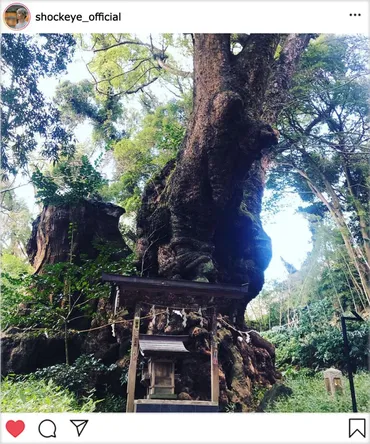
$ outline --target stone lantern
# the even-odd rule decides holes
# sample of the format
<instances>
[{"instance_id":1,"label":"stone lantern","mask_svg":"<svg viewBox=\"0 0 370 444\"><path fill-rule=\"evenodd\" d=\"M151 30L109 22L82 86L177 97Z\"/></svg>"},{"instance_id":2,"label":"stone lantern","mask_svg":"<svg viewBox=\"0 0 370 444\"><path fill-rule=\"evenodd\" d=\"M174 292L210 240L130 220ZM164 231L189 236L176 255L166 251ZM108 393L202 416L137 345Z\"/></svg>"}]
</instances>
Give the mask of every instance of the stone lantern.
<instances>
[{"instance_id":1,"label":"stone lantern","mask_svg":"<svg viewBox=\"0 0 370 444\"><path fill-rule=\"evenodd\" d=\"M324 371L324 379L326 388L328 393L332 395L334 395L337 393L343 394L343 376L341 371L334 368L330 368Z\"/></svg>"}]
</instances>

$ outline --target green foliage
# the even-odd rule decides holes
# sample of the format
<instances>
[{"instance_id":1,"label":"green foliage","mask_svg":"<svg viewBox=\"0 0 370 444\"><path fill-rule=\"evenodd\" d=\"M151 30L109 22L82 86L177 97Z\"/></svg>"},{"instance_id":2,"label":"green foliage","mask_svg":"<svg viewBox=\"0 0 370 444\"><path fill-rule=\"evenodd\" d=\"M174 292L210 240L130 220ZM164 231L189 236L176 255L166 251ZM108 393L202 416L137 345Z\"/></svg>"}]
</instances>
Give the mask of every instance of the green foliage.
<instances>
[{"instance_id":1,"label":"green foliage","mask_svg":"<svg viewBox=\"0 0 370 444\"><path fill-rule=\"evenodd\" d=\"M267 386L257 384L259 383L254 383L252 386L251 399L251 407L253 411L256 411L261 402L262 401L265 394L269 389L269 387Z\"/></svg>"},{"instance_id":2,"label":"green foliage","mask_svg":"<svg viewBox=\"0 0 370 444\"><path fill-rule=\"evenodd\" d=\"M32 219L30 211L25 200L17 197L12 187L10 182L3 182L1 188L1 205L0 222L2 230L1 242L2 254L13 254L15 257L20 258L24 261L25 257L26 245L31 233L31 221ZM10 261L10 257L3 257L2 260L5 264Z\"/></svg>"},{"instance_id":3,"label":"green foliage","mask_svg":"<svg viewBox=\"0 0 370 444\"><path fill-rule=\"evenodd\" d=\"M279 369L286 369L291 366L304 367L317 370L327 368L332 366L341 369L346 369L346 362L344 356L344 347L341 329L339 323L335 318L330 301L324 300L309 304L306 308L302 309L299 315L300 321L296 327L268 331L263 333L264 337L276 346L276 363ZM348 323L348 336L351 347L351 357L354 368L361 369L366 369L370 353L368 339L370 332L370 325L367 321L363 323Z\"/></svg>"},{"instance_id":4,"label":"green foliage","mask_svg":"<svg viewBox=\"0 0 370 444\"><path fill-rule=\"evenodd\" d=\"M66 123L69 128L74 129L79 123L83 123L87 119L93 126L93 141L96 143L104 143L105 150L112 149L113 143L125 137L125 131L119 130L117 124L119 124L123 114L123 109L118 96L110 95L96 94L94 86L89 80L83 80L78 83L72 83L69 81L63 81L57 88L56 95L56 99L59 105L62 121Z\"/></svg>"},{"instance_id":5,"label":"green foliage","mask_svg":"<svg viewBox=\"0 0 370 444\"><path fill-rule=\"evenodd\" d=\"M58 91L63 111L69 120L88 118L94 127L94 133L110 124L117 128L125 127L118 137L112 137L105 147L113 150L116 169L113 182L101 192L104 198L123 206L128 213L135 213L140 205L142 192L145 186L163 167L166 163L177 155L185 133L186 124L192 107L191 76L181 68L181 64L192 54L192 41L189 35L160 34L155 36L151 35L148 41L141 40L136 34L92 34L89 39L79 35L79 40L83 50L94 48L94 56L89 65L89 69L93 75L95 83L93 87L85 82L73 85L69 83L62 84ZM139 99L143 112L125 107L131 96ZM161 102L149 87L155 81L161 89ZM107 137L93 135L95 139L107 141ZM108 135L113 132L107 129Z\"/></svg>"},{"instance_id":6,"label":"green foliage","mask_svg":"<svg viewBox=\"0 0 370 444\"><path fill-rule=\"evenodd\" d=\"M83 259L81 264L66 262L59 263L45 267L43 275L22 275L13 278L9 273L2 273L2 294L1 315L3 327L14 326L25 328L39 328L43 327L55 331L60 331L65 323L70 324L76 316L89 318L95 314L94 304L92 302L109 296L110 288L109 284L101 282L102 272L130 275L135 272L132 256L119 261L111 260L114 253L114 246L100 246L100 253L95 260Z\"/></svg>"},{"instance_id":7,"label":"green foliage","mask_svg":"<svg viewBox=\"0 0 370 444\"><path fill-rule=\"evenodd\" d=\"M4 251L1 256L1 268L2 272L14 278L29 274L33 271L32 267L24 260L8 252Z\"/></svg>"},{"instance_id":8,"label":"green foliage","mask_svg":"<svg viewBox=\"0 0 370 444\"><path fill-rule=\"evenodd\" d=\"M17 317L20 310L20 305L24 302L20 296L20 288L23 284L23 283L28 281L33 270L29 263L13 254L9 253L6 250L1 253L1 271L2 271L0 280L1 284L1 298L0 311L2 322L2 328L6 328L10 325L11 321L15 317Z\"/></svg>"},{"instance_id":9,"label":"green foliage","mask_svg":"<svg viewBox=\"0 0 370 444\"><path fill-rule=\"evenodd\" d=\"M282 136L280 154L277 156L275 166L270 173L267 186L273 190L273 197L278 200L286 190L297 192L303 201L317 207L320 202L322 214L323 206L339 229L351 259L355 264L354 279L360 279L360 286L369 300L369 289L366 283L366 275L370 269L356 256L363 256L369 262L366 244L369 237L369 167L368 158L370 118L369 105L369 85L367 61L369 56L368 38L359 36L333 36L323 35L311 42L301 60L290 91L291 99L280 116L279 129Z\"/></svg>"},{"instance_id":10,"label":"green foliage","mask_svg":"<svg viewBox=\"0 0 370 444\"><path fill-rule=\"evenodd\" d=\"M31 154L38 146L43 158L55 161L59 159L60 154L69 155L74 152L73 137L60 122L60 113L55 107L45 99L38 86L41 79L65 72L67 63L70 62L74 50L75 40L70 34L41 34L37 36L22 33L18 34L9 34L1 35L1 51L3 79L1 89L1 106L2 110L1 127L1 164L3 176L7 178L9 174L15 175L20 170L25 171Z\"/></svg>"},{"instance_id":11,"label":"green foliage","mask_svg":"<svg viewBox=\"0 0 370 444\"><path fill-rule=\"evenodd\" d=\"M30 322L24 316L24 312L21 310L28 298L25 293L23 285L26 285L29 280L29 276L21 274L14 278L9 272L2 272L1 277L1 298L0 311L2 322L2 327L4 330L13 325L21 325L25 323L27 324Z\"/></svg>"},{"instance_id":12,"label":"green foliage","mask_svg":"<svg viewBox=\"0 0 370 444\"><path fill-rule=\"evenodd\" d=\"M141 203L141 196L145 184L158 174L167 162L176 157L184 137L189 110L189 104L186 98L175 102L171 102L164 106L157 107L155 111L146 115L143 120L141 128L129 139L123 139L114 145L114 156L116 163L116 169L117 181L101 193L108 199L114 199L129 212L136 211Z\"/></svg>"},{"instance_id":13,"label":"green foliage","mask_svg":"<svg viewBox=\"0 0 370 444\"><path fill-rule=\"evenodd\" d=\"M85 50L93 47L95 51L94 57L88 65L96 80L96 88L98 93L104 95L129 95L141 92L157 80L163 80L181 91L186 88L186 79L182 79L181 66L178 55L187 56L191 54L191 42L190 35L161 34L157 36L152 36L146 41L141 40L136 35L119 33L113 34L99 34L93 33L86 41L80 36L81 45ZM165 67L170 66L170 70Z\"/></svg>"},{"instance_id":14,"label":"green foliage","mask_svg":"<svg viewBox=\"0 0 370 444\"><path fill-rule=\"evenodd\" d=\"M90 162L87 156L83 155L80 160L66 160L60 161L50 174L44 174L38 169L32 174L32 180L37 190L36 198L45 205L62 205L68 203L75 204L83 199L94 196L102 186L107 182L102 176Z\"/></svg>"},{"instance_id":15,"label":"green foliage","mask_svg":"<svg viewBox=\"0 0 370 444\"><path fill-rule=\"evenodd\" d=\"M1 389L1 411L4 413L50 413L76 412L82 412L89 413L95 411L95 402L90 398L85 399L78 402L75 396L68 390L59 386L52 381L38 380L32 376L22 377L13 377L9 376L2 380Z\"/></svg>"},{"instance_id":16,"label":"green foliage","mask_svg":"<svg viewBox=\"0 0 370 444\"><path fill-rule=\"evenodd\" d=\"M94 394L96 390L96 386L99 378L110 374L117 369L117 365L113 364L109 366L104 365L101 360L95 358L93 354L89 355L82 355L71 365L63 364L59 364L41 369L36 371L34 374L37 379L51 381L57 385L65 388L74 393L79 401Z\"/></svg>"},{"instance_id":17,"label":"green foliage","mask_svg":"<svg viewBox=\"0 0 370 444\"><path fill-rule=\"evenodd\" d=\"M309 207L305 213L312 235L313 247L299 271L289 274L284 281L272 281L267 283L258 297L249 304L246 319L248 325L261 331L270 329L276 326L295 325L300 310L313 302L325 300L338 313L348 310L354 310L361 312L367 308L367 304L360 287L361 282L356 276L354 266L348 255L339 230L334 227L330 219L316 215L317 208ZM329 314L327 319L331 320Z\"/></svg>"},{"instance_id":18,"label":"green foliage","mask_svg":"<svg viewBox=\"0 0 370 444\"><path fill-rule=\"evenodd\" d=\"M337 394L333 397L327 393L322 373L312 376L307 375L307 372L298 372L298 375L287 377L284 383L293 390L293 394L288 397L277 399L272 406L269 406L265 411L279 413L294 413L305 412L309 413L340 412L352 412L352 406L348 379L344 378L344 394ZM369 372L363 372L355 375L354 382L356 393L356 398L359 412L368 412L370 408L370 376Z\"/></svg>"},{"instance_id":19,"label":"green foliage","mask_svg":"<svg viewBox=\"0 0 370 444\"><path fill-rule=\"evenodd\" d=\"M100 412L111 413L121 413L126 411L126 398L125 398L121 396L117 396L110 393L107 393L107 394L104 399L101 400L97 405L96 411Z\"/></svg>"},{"instance_id":20,"label":"green foliage","mask_svg":"<svg viewBox=\"0 0 370 444\"><path fill-rule=\"evenodd\" d=\"M81 355L72 365L60 364L38 370L33 374L36 379L57 385L63 387L74 394L76 401L78 405L83 405L87 399L94 400L95 411L104 412L125 412L126 398L113 394L112 391L111 381L120 381L122 385L127 383L126 377L128 371L123 371L115 364L108 365L103 364L101 360L96 358L92 355Z\"/></svg>"},{"instance_id":21,"label":"green foliage","mask_svg":"<svg viewBox=\"0 0 370 444\"><path fill-rule=\"evenodd\" d=\"M255 321L246 320L249 325L260 330L268 330L262 334L276 346L277 366L284 371L293 366L300 368L321 369L333 366L342 369L346 368L340 322L340 315L347 310L361 311L366 305L352 279L353 271L340 235L330 224L325 223L319 218L309 215L314 244L313 248L301 270L290 274L285 281L270 283L270 288L266 289L251 303L253 310L249 309L254 315ZM370 332L369 323L349 323L348 328L352 361L355 368L366 369L369 353L368 336Z\"/></svg>"}]
</instances>

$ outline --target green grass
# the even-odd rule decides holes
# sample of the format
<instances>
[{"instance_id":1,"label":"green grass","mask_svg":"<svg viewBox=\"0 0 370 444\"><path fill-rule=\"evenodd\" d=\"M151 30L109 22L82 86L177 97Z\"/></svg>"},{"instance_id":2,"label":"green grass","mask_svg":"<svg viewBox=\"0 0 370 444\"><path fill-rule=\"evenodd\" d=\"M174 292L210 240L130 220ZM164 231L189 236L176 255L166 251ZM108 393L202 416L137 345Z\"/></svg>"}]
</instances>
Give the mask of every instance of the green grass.
<instances>
[{"instance_id":1,"label":"green grass","mask_svg":"<svg viewBox=\"0 0 370 444\"><path fill-rule=\"evenodd\" d=\"M93 412L95 409L95 401L88 399L82 403L77 403L75 396L67 390L57 386L52 381L38 380L29 377L24 379L15 379L7 377L3 380L1 386L0 406L2 412L19 413L17 412L28 413L85 412Z\"/></svg>"},{"instance_id":2,"label":"green grass","mask_svg":"<svg viewBox=\"0 0 370 444\"><path fill-rule=\"evenodd\" d=\"M267 409L268 412L280 412L284 413L301 412L315 413L318 412L352 412L352 407L350 391L348 379L344 378L344 394L333 397L327 393L322 373L309 377L306 373L299 373L294 376L290 376L285 379L284 384L288 386L294 391L290 397L277 399L274 404ZM362 372L354 375L354 381L358 411L361 412L370 412L370 372Z\"/></svg>"}]
</instances>

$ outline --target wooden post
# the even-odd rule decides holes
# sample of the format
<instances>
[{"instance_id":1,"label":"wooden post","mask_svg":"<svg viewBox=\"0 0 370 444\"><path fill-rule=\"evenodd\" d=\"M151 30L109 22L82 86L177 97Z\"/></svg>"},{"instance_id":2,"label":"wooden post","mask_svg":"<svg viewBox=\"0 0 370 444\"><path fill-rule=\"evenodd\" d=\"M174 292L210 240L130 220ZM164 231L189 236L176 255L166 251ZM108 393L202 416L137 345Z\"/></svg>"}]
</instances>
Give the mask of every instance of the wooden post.
<instances>
[{"instance_id":1,"label":"wooden post","mask_svg":"<svg viewBox=\"0 0 370 444\"><path fill-rule=\"evenodd\" d=\"M129 369L128 373L127 396L126 413L134 412L134 402L136 379L137 363L139 347L140 314L141 307L138 302L135 307L135 312L133 324L132 335L131 351Z\"/></svg>"},{"instance_id":2,"label":"wooden post","mask_svg":"<svg viewBox=\"0 0 370 444\"><path fill-rule=\"evenodd\" d=\"M212 313L211 336L211 401L218 403L219 401L219 377L218 356L218 348L216 340L217 332L217 327L216 308L214 308Z\"/></svg>"}]
</instances>

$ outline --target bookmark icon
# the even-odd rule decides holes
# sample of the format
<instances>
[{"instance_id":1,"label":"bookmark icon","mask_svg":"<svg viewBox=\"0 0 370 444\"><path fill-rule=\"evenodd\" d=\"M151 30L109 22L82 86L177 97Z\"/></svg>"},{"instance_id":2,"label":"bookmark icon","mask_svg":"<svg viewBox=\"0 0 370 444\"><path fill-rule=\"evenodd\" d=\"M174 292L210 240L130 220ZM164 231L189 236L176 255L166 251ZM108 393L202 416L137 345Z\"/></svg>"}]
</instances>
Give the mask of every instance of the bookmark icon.
<instances>
[{"instance_id":1,"label":"bookmark icon","mask_svg":"<svg viewBox=\"0 0 370 444\"><path fill-rule=\"evenodd\" d=\"M86 426L88 422L88 420L70 420L71 423L75 426L77 431L78 437L80 437Z\"/></svg>"},{"instance_id":2,"label":"bookmark icon","mask_svg":"<svg viewBox=\"0 0 370 444\"><path fill-rule=\"evenodd\" d=\"M358 434L360 434L364 439L366 436L366 423L365 418L352 418L350 419L349 420L349 436L350 438L358 432Z\"/></svg>"}]
</instances>

